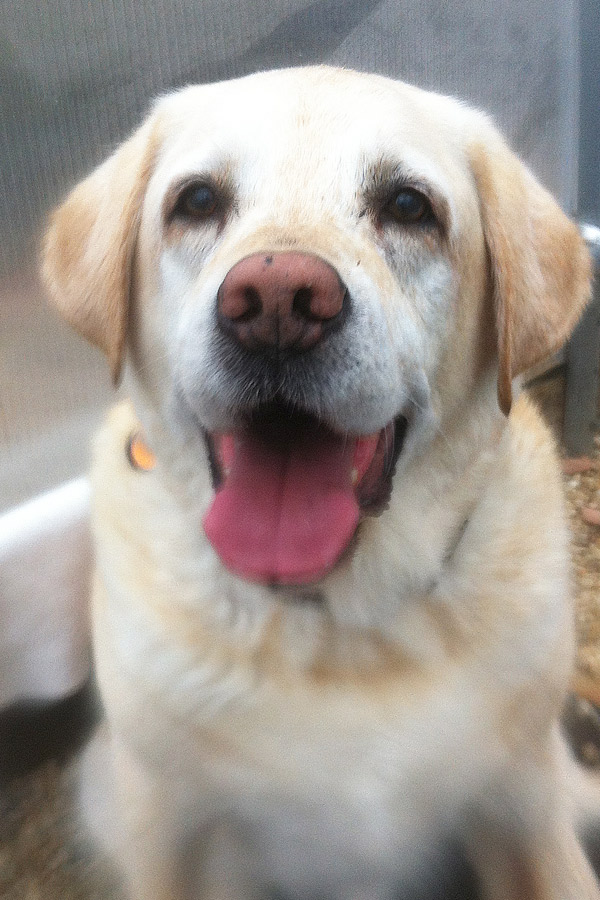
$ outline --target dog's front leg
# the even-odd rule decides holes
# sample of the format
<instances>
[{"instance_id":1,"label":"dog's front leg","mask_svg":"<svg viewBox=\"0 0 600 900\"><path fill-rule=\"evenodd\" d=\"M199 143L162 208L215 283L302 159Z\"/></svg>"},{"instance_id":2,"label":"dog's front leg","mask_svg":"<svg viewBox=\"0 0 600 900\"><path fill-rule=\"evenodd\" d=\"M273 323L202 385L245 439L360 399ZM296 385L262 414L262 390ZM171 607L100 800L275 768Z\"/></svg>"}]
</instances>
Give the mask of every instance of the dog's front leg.
<instances>
[{"instance_id":1,"label":"dog's front leg","mask_svg":"<svg viewBox=\"0 0 600 900\"><path fill-rule=\"evenodd\" d=\"M562 766L558 763L550 766L516 766L500 791L490 791L484 814L476 817L469 832L468 843L484 900L600 900L600 886L584 852L576 831L572 806Z\"/></svg>"},{"instance_id":2,"label":"dog's front leg","mask_svg":"<svg viewBox=\"0 0 600 900\"><path fill-rule=\"evenodd\" d=\"M78 800L79 812L91 838L106 859L111 861L126 886L125 895L132 900L180 900L185 897L178 858L180 851L179 811L174 793L156 779L114 736L106 721L98 730L86 749L80 761L78 773Z\"/></svg>"},{"instance_id":3,"label":"dog's front leg","mask_svg":"<svg viewBox=\"0 0 600 900\"><path fill-rule=\"evenodd\" d=\"M252 861L253 856L246 832L232 819L214 809L208 797L195 796L191 786L178 788L176 782L155 776L123 749L115 745L114 752L123 837L120 853L122 867L131 900L258 900L258 881Z\"/></svg>"},{"instance_id":4,"label":"dog's front leg","mask_svg":"<svg viewBox=\"0 0 600 900\"><path fill-rule=\"evenodd\" d=\"M498 829L482 826L477 837L471 840L472 855L484 900L600 900L600 888L581 847L580 843L572 827L562 824L550 829L544 826L537 835L516 839L514 834L509 836Z\"/></svg>"},{"instance_id":5,"label":"dog's front leg","mask_svg":"<svg viewBox=\"0 0 600 900\"><path fill-rule=\"evenodd\" d=\"M154 777L125 749L114 742L112 748L118 809L120 842L116 849L117 861L126 882L128 898L132 900L193 900L186 884L184 826L182 812L178 807L177 798L164 782Z\"/></svg>"}]
</instances>

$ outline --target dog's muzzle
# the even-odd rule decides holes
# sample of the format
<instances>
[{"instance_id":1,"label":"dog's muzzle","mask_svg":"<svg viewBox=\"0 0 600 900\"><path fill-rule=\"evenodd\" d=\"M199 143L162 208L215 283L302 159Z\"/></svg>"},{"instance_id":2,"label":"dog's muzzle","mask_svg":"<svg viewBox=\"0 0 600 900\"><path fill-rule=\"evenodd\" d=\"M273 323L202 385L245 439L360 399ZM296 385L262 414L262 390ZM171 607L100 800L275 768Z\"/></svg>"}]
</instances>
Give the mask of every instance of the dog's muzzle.
<instances>
[{"instance_id":1,"label":"dog's muzzle","mask_svg":"<svg viewBox=\"0 0 600 900\"><path fill-rule=\"evenodd\" d=\"M224 564L235 573L250 580L274 584L303 584L318 581L337 563L352 542L362 516L381 513L389 500L395 464L404 441L407 419L401 414L373 433L363 434L352 429L337 430L320 414L323 389L335 379L331 365L343 360L343 325L349 318L351 301L348 290L335 269L317 255L295 252L260 253L243 258L230 269L218 290L216 310L221 370L240 398L229 405L231 424L225 431L205 432L216 496L203 520L205 533Z\"/></svg>"}]
</instances>

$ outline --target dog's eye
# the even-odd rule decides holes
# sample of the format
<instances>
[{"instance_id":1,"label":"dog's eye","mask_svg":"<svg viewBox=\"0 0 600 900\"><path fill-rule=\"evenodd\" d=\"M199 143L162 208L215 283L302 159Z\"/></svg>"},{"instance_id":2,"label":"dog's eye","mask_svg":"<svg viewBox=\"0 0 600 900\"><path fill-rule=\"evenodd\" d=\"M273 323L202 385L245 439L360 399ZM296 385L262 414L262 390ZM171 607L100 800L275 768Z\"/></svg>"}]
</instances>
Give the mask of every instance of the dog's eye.
<instances>
[{"instance_id":1,"label":"dog's eye","mask_svg":"<svg viewBox=\"0 0 600 900\"><path fill-rule=\"evenodd\" d=\"M213 215L217 209L219 202L216 191L209 185L202 183L195 183L185 188L180 195L177 201L174 211L174 215L196 220L201 220L206 219Z\"/></svg>"},{"instance_id":2,"label":"dog's eye","mask_svg":"<svg viewBox=\"0 0 600 900\"><path fill-rule=\"evenodd\" d=\"M420 224L418 225L433 224L435 218L431 204L428 198L419 191L413 188L401 188L389 201L385 209L386 213L398 223L406 225Z\"/></svg>"}]
</instances>

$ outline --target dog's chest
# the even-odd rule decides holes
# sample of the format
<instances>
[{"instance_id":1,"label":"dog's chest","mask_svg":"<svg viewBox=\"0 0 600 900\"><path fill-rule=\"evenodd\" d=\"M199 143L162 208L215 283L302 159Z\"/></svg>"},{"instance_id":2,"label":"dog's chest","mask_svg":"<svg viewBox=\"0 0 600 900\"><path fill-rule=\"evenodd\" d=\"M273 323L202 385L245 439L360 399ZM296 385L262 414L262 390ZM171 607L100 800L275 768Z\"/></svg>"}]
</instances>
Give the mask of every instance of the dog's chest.
<instances>
[{"instance_id":1,"label":"dog's chest","mask_svg":"<svg viewBox=\"0 0 600 900\"><path fill-rule=\"evenodd\" d=\"M375 676L361 678L293 677L293 673L261 667L207 644L203 649L173 641L149 627L142 614L99 643L100 667L111 713L129 746L160 772L168 771L183 783L199 808L231 811L258 833L266 867L278 880L285 877L277 866L326 874L339 867L340 876L354 869L380 871L392 865L391 878L416 849L430 844L433 836L452 827L481 773L486 725L475 711L479 704L462 669L448 669L438 676L411 670L384 678ZM102 660L102 647L111 644L110 659ZM108 624L98 620L99 635Z\"/></svg>"}]
</instances>

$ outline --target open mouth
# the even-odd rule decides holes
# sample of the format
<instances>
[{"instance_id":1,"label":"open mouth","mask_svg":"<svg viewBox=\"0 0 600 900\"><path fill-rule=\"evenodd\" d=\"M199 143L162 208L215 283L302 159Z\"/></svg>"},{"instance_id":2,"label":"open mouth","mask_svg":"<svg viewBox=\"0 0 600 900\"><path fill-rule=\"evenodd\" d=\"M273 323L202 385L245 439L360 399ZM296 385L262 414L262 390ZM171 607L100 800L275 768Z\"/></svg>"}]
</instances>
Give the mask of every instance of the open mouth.
<instances>
[{"instance_id":1,"label":"open mouth","mask_svg":"<svg viewBox=\"0 0 600 900\"><path fill-rule=\"evenodd\" d=\"M252 414L244 426L231 433L206 435L215 492L215 497L203 521L207 537L223 562L231 571L253 581L274 584L303 584L318 580L332 568L348 547L363 516L379 514L388 505L395 466L403 444L407 423L405 416L399 416L375 434L359 437L337 433L313 416L279 404L271 404Z\"/></svg>"}]
</instances>

